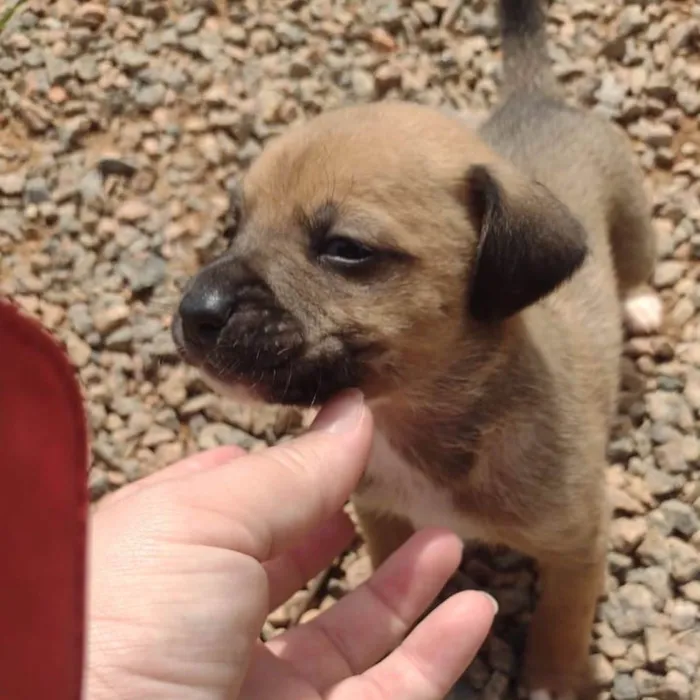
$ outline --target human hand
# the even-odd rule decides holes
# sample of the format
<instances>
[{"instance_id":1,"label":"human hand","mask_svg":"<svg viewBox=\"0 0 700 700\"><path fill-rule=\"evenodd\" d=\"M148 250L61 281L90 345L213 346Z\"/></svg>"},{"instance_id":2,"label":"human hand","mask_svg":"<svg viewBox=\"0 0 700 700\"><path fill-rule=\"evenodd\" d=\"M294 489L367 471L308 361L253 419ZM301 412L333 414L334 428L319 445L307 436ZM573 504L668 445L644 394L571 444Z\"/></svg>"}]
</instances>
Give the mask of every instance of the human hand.
<instances>
[{"instance_id":1,"label":"human hand","mask_svg":"<svg viewBox=\"0 0 700 700\"><path fill-rule=\"evenodd\" d=\"M125 488L104 500L93 515L91 534L89 633L85 696L88 700L181 700L234 700L380 699L433 700L441 699L473 658L491 626L495 608L481 592L463 592L452 597L423 620L391 654L415 620L423 613L458 565L461 552L460 540L445 530L428 530L418 533L363 585L307 624L293 628L265 644L258 638L266 615L310 579L351 541L354 528L341 508L363 473L371 442L373 420L354 391L333 401L320 413L309 434L249 456L237 448L221 448L192 457Z\"/></svg>"}]
</instances>

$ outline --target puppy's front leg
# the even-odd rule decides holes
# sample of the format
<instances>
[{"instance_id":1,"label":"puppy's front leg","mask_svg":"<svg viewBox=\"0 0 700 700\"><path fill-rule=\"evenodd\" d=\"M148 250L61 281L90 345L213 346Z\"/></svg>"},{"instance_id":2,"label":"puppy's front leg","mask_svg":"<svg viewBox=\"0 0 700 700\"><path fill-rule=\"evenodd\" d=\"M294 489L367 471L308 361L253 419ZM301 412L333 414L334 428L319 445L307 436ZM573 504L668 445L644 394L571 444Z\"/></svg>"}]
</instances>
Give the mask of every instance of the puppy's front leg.
<instances>
[{"instance_id":1,"label":"puppy's front leg","mask_svg":"<svg viewBox=\"0 0 700 700\"><path fill-rule=\"evenodd\" d=\"M574 564L568 559L548 561L540 566L541 595L531 621L525 661L525 680L532 700L580 699L589 697L591 690L589 651L592 627L598 600L604 589L606 566L605 552L603 548L594 557L583 564Z\"/></svg>"},{"instance_id":2,"label":"puppy's front leg","mask_svg":"<svg viewBox=\"0 0 700 700\"><path fill-rule=\"evenodd\" d=\"M414 528L407 520L394 516L376 513L356 507L356 512L373 567L375 571L388 557L408 540L414 532Z\"/></svg>"}]
</instances>

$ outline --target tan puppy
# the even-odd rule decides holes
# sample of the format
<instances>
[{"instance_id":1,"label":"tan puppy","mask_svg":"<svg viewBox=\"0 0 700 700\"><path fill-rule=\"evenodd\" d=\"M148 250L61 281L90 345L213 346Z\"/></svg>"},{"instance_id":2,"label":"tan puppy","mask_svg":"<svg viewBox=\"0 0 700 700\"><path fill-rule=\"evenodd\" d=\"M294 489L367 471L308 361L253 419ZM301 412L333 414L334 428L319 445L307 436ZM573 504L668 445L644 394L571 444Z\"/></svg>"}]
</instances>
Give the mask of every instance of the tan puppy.
<instances>
[{"instance_id":1,"label":"tan puppy","mask_svg":"<svg viewBox=\"0 0 700 700\"><path fill-rule=\"evenodd\" d=\"M615 412L622 333L621 307L632 325L651 331L661 322L661 303L645 285L652 271L655 246L641 179L623 134L607 122L565 106L558 96L547 64L543 13L535 0L501 0L506 83L504 101L477 135L449 116L415 105L388 102L325 113L268 145L231 201L230 250L191 280L174 323L174 335L183 354L219 387L244 386L264 401L307 406L319 404L344 387L360 386L372 404L378 428L373 457L355 499L374 564L378 564L419 526L448 526L464 538L505 544L538 559L543 590L532 622L524 676L532 698L562 697L585 690L591 627L605 572L607 520L603 473L609 425Z\"/></svg>"}]
</instances>

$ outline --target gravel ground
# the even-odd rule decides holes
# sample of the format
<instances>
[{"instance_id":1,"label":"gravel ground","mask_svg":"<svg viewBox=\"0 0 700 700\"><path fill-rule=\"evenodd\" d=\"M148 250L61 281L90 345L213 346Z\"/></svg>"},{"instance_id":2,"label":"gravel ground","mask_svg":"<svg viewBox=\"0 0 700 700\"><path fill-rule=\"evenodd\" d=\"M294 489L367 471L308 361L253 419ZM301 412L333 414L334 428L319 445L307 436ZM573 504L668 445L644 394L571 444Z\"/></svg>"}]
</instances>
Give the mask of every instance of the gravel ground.
<instances>
[{"instance_id":1,"label":"gravel ground","mask_svg":"<svg viewBox=\"0 0 700 700\"><path fill-rule=\"evenodd\" d=\"M291 410L252 411L212 396L192 372L178 364L167 327L181 282L220 246L219 221L226 205L225 181L253 159L265 141L299 119L345 102L399 97L445 107L479 119L492 104L501 78L494 1L265 0L181 0L114 0L99 2L30 0L0 38L0 293L11 295L64 340L85 387L94 440L90 488L94 499L195 450L233 442L255 450L299 429L305 417ZM572 100L605 114L627 127L653 191L660 261L654 277L668 313L663 335L628 339L620 420L610 445L609 481L615 508L610 550L609 596L599 607L593 652L601 699L700 700L700 438L700 158L700 6L687 1L556 0L550 10L551 55ZM463 579L492 591L503 611L491 638L465 677L466 698L514 698L513 681L532 600L533 580L528 563L509 553L477 552L465 562ZM367 558L359 542L324 577L271 615L263 633L268 636L317 614L367 576Z\"/></svg>"}]
</instances>

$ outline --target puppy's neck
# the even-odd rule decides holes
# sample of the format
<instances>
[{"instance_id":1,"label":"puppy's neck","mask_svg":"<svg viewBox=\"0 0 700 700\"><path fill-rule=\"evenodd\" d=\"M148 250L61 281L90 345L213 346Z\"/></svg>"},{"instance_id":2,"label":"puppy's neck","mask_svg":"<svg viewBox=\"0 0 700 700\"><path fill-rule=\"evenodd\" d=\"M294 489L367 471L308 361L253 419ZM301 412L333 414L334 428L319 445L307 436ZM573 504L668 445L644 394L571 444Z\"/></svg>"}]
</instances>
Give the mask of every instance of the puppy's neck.
<instances>
[{"instance_id":1,"label":"puppy's neck","mask_svg":"<svg viewBox=\"0 0 700 700\"><path fill-rule=\"evenodd\" d=\"M483 451L485 442L498 430L499 422L514 404L530 400L529 393L538 389L526 386L517 378L531 376L534 364L542 364L542 359L527 333L524 321L518 316L496 327L475 329L480 336L476 342L473 335L467 334L441 370L427 375L417 370L418 379L389 395L370 402L377 428L397 451L409 461L421 467L438 482L453 484L468 474L477 454ZM514 386L519 386L518 396L511 395Z\"/></svg>"}]
</instances>

